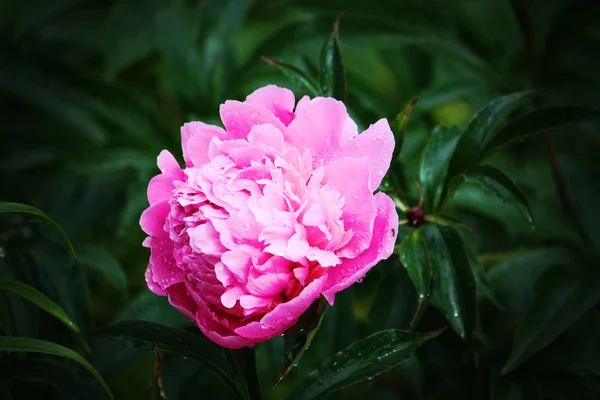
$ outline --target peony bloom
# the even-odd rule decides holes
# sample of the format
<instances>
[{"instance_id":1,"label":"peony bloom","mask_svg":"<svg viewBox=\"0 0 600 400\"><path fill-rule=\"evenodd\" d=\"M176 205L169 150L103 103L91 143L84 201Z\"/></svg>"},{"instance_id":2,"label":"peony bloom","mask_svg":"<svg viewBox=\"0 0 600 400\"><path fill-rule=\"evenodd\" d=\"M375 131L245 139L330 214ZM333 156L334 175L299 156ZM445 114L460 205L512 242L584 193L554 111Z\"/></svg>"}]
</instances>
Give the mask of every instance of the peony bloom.
<instances>
[{"instance_id":1,"label":"peony bloom","mask_svg":"<svg viewBox=\"0 0 600 400\"><path fill-rule=\"evenodd\" d=\"M295 107L295 98L290 90L270 85L257 90L243 102L226 101L219 110L225 129L200 122L187 123L181 128L184 170L169 152L163 150L158 158L159 175L151 180L148 187L149 208L141 215L140 226L149 236L143 243L152 250L145 278L149 287L156 295L168 296L170 303L194 322L209 339L224 347L239 348L261 342L287 331L321 294L332 304L336 293L352 285L379 261L390 256L394 247L398 219L393 201L384 192L373 195L389 167L395 140L387 122L384 118L359 135L343 103L332 98L302 98Z\"/></svg>"}]
</instances>

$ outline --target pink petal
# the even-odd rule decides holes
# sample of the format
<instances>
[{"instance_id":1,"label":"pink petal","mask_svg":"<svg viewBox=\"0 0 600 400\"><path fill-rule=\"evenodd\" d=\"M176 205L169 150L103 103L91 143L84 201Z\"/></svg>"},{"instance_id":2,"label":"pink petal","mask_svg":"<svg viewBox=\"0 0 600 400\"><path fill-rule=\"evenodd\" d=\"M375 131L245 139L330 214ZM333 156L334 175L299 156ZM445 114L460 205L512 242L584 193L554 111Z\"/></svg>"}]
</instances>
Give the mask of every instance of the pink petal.
<instances>
[{"instance_id":1,"label":"pink petal","mask_svg":"<svg viewBox=\"0 0 600 400\"><path fill-rule=\"evenodd\" d=\"M227 268L225 268L225 265L221 262L220 262L215 265L215 275L216 277L219 281L225 287L232 285L235 282L235 278L232 272Z\"/></svg>"},{"instance_id":2,"label":"pink petal","mask_svg":"<svg viewBox=\"0 0 600 400\"><path fill-rule=\"evenodd\" d=\"M303 234L295 233L289 240L287 244L286 257L291 261L297 262L301 259L305 257L309 249L310 245L306 240Z\"/></svg>"},{"instance_id":3,"label":"pink petal","mask_svg":"<svg viewBox=\"0 0 600 400\"><path fill-rule=\"evenodd\" d=\"M316 247L311 247L306 256L307 259L311 261L316 261L323 267L330 267L338 265L341 261L338 256L337 256L331 251L322 250Z\"/></svg>"},{"instance_id":4,"label":"pink petal","mask_svg":"<svg viewBox=\"0 0 600 400\"><path fill-rule=\"evenodd\" d=\"M326 276L323 276L314 280L300 292L298 296L286 302L279 304L271 311L264 315L260 322L252 322L247 325L238 328L234 330L240 336L257 341L262 341L282 333L294 324L298 319L310 306L319 296L325 284Z\"/></svg>"},{"instance_id":5,"label":"pink petal","mask_svg":"<svg viewBox=\"0 0 600 400\"><path fill-rule=\"evenodd\" d=\"M278 129L271 125L267 124L263 124L261 125L254 125L251 129L248 135L248 141L253 144L258 143L262 143L271 147L278 150L282 150L284 146L284 138L282 132Z\"/></svg>"},{"instance_id":6,"label":"pink petal","mask_svg":"<svg viewBox=\"0 0 600 400\"><path fill-rule=\"evenodd\" d=\"M150 243L151 251L150 262L148 267L149 271L146 272L146 279L156 284L160 290L153 290L157 288L153 284L148 287L156 293L164 291L173 285L184 281L185 277L185 271L177 267L173 253L173 243L169 240L164 240L155 238L151 238Z\"/></svg>"},{"instance_id":7,"label":"pink petal","mask_svg":"<svg viewBox=\"0 0 600 400\"><path fill-rule=\"evenodd\" d=\"M237 299L238 301L242 294L242 292L239 287L234 287L227 290L222 294L221 298L221 302L225 308L232 308L236 305Z\"/></svg>"},{"instance_id":8,"label":"pink petal","mask_svg":"<svg viewBox=\"0 0 600 400\"><path fill-rule=\"evenodd\" d=\"M149 289L154 293L160 296L165 296L166 292L162 289L154 279L154 265L150 263L147 268L145 274L145 280Z\"/></svg>"},{"instance_id":9,"label":"pink petal","mask_svg":"<svg viewBox=\"0 0 600 400\"><path fill-rule=\"evenodd\" d=\"M178 163L174 157L170 152L166 150L162 150L157 159L157 164L162 173L167 174L176 174L181 171L181 169Z\"/></svg>"},{"instance_id":10,"label":"pink petal","mask_svg":"<svg viewBox=\"0 0 600 400\"><path fill-rule=\"evenodd\" d=\"M251 129L254 125L271 124L282 132L287 132L285 125L274 115L263 107L247 103L243 103L238 101L233 101L229 100L220 106L220 115L227 131L227 137L230 139L246 139Z\"/></svg>"},{"instance_id":11,"label":"pink petal","mask_svg":"<svg viewBox=\"0 0 600 400\"><path fill-rule=\"evenodd\" d=\"M153 205L159 202L167 200L172 196L173 191L175 187L173 183L175 177L172 175L159 174L151 179L148 186L147 191L147 196L149 204Z\"/></svg>"},{"instance_id":12,"label":"pink petal","mask_svg":"<svg viewBox=\"0 0 600 400\"><path fill-rule=\"evenodd\" d=\"M255 296L266 297L272 297L282 292L287 286L291 277L289 272L287 273L283 272L279 273L270 273L262 275L256 271L251 271L246 286L247 292Z\"/></svg>"},{"instance_id":13,"label":"pink petal","mask_svg":"<svg viewBox=\"0 0 600 400\"><path fill-rule=\"evenodd\" d=\"M350 286L359 279L363 277L373 266L383 259L390 257L393 252L398 226L398 216L393 202L385 193L378 193L374 196L378 211L375 220L373 234L373 239L369 247L356 258L344 260L340 265L327 269L327 280L326 289L323 293L329 303L333 305L335 293L336 293Z\"/></svg>"},{"instance_id":14,"label":"pink petal","mask_svg":"<svg viewBox=\"0 0 600 400\"><path fill-rule=\"evenodd\" d=\"M269 111L279 119L286 127L293 120L294 116L293 110L295 105L295 97L292 91L288 89L278 87L274 85L268 85L258 89L248 96L244 102L261 106Z\"/></svg>"},{"instance_id":15,"label":"pink petal","mask_svg":"<svg viewBox=\"0 0 600 400\"><path fill-rule=\"evenodd\" d=\"M296 109L296 116L289 126L290 134L290 141L300 150L307 149L311 152L313 159L317 160L317 166L320 160L329 158L357 134L356 124L350 119L343 103L332 98L325 98L319 97L303 103L299 103Z\"/></svg>"},{"instance_id":16,"label":"pink petal","mask_svg":"<svg viewBox=\"0 0 600 400\"><path fill-rule=\"evenodd\" d=\"M209 144L214 137L221 139L225 139L226 135L225 131L221 128L216 126L206 124L202 122L191 122L183 125L181 129L183 155L187 167L200 166L209 162L208 151Z\"/></svg>"},{"instance_id":17,"label":"pink petal","mask_svg":"<svg viewBox=\"0 0 600 400\"><path fill-rule=\"evenodd\" d=\"M321 206L317 204L314 204L307 210L303 217L302 221L304 225L311 226L317 226L324 223L326 218L325 212Z\"/></svg>"},{"instance_id":18,"label":"pink petal","mask_svg":"<svg viewBox=\"0 0 600 400\"><path fill-rule=\"evenodd\" d=\"M165 230L166 219L170 211L170 206L167 200L154 204L142 212L140 219L140 226L145 233L151 236L164 239L168 238L168 234Z\"/></svg>"},{"instance_id":19,"label":"pink petal","mask_svg":"<svg viewBox=\"0 0 600 400\"><path fill-rule=\"evenodd\" d=\"M241 337L217 321L214 314L206 303L198 296L194 296L194 300L198 307L195 317L195 320L197 325L205 336L219 345L227 348L238 349L250 345L252 345L257 341L253 340L249 340Z\"/></svg>"},{"instance_id":20,"label":"pink petal","mask_svg":"<svg viewBox=\"0 0 600 400\"><path fill-rule=\"evenodd\" d=\"M188 318L193 319L198 308L194 301L190 297L187 292L186 286L184 282L170 286L167 291L169 303Z\"/></svg>"},{"instance_id":21,"label":"pink petal","mask_svg":"<svg viewBox=\"0 0 600 400\"><path fill-rule=\"evenodd\" d=\"M344 146L341 151L334 159L348 157L356 158L367 157L371 162L370 167L371 177L370 175L369 187L372 192L377 189L390 166L391 159L394 147L394 136L386 119L381 119Z\"/></svg>"},{"instance_id":22,"label":"pink petal","mask_svg":"<svg viewBox=\"0 0 600 400\"><path fill-rule=\"evenodd\" d=\"M375 203L369 183L370 177L369 168L370 160L366 158L340 158L325 166L325 178L330 186L340 192L345 199L342 211L342 218L345 230L352 230L354 234L347 245L336 253L341 257L353 257L359 254L368 247L371 241L371 234L376 213Z\"/></svg>"},{"instance_id":23,"label":"pink petal","mask_svg":"<svg viewBox=\"0 0 600 400\"><path fill-rule=\"evenodd\" d=\"M190 245L194 251L199 252L197 253L219 256L227 249L220 242L219 234L218 234L209 221L203 224L187 230L190 240Z\"/></svg>"},{"instance_id":24,"label":"pink petal","mask_svg":"<svg viewBox=\"0 0 600 400\"><path fill-rule=\"evenodd\" d=\"M237 278L239 282L246 282L251 264L251 255L243 251L235 250L227 251L222 254L221 259L222 262L233 275Z\"/></svg>"},{"instance_id":25,"label":"pink petal","mask_svg":"<svg viewBox=\"0 0 600 400\"><path fill-rule=\"evenodd\" d=\"M249 309L265 307L271 303L271 299L267 299L250 295L244 295L240 297L240 305L245 309Z\"/></svg>"}]
</instances>

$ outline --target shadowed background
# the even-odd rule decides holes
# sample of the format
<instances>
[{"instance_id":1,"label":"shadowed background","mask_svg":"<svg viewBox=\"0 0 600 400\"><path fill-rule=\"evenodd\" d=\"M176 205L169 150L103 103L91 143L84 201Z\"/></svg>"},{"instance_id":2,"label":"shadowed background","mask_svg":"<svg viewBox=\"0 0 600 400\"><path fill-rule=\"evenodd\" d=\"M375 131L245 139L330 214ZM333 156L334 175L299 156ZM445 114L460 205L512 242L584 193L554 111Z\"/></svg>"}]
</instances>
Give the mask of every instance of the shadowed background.
<instances>
[{"instance_id":1,"label":"shadowed background","mask_svg":"<svg viewBox=\"0 0 600 400\"><path fill-rule=\"evenodd\" d=\"M423 147L435 125L455 125L464 128L478 109L497 96L534 87L573 83L547 101L577 103L600 108L597 84L600 77L600 8L595 1L551 0L544 1L474 0L443 1L371 0L227 0L185 1L135 0L126 1L38 0L31 2L4 1L0 8L0 131L0 200L27 203L43 210L66 230L81 259L76 270L57 234L32 220L18 217L0 220L0 276L30 283L59 303L84 331L125 319L144 319L174 326L191 325L162 298L150 294L143 279L150 251L141 247L144 236L137 222L145 206L148 179L157 174L156 155L167 148L181 161L179 128L184 122L195 120L219 124L218 108L227 99L242 99L253 90L271 82L294 90L298 98L305 93L259 57L268 56L316 72L321 45L341 11L340 42L347 70L349 111L362 130L381 117L392 118L417 95L419 100L411 118L401 156L405 165L411 205L417 203L418 191L414 182ZM556 258L545 246L557 243L570 245L578 240L571 221L576 220L596 250L600 239L598 219L600 131L597 120L553 131L552 149L542 135L515 145L492 159L522 188L532 206L537 228L533 231L517 212L477 190L463 190L453 203L457 211L478 232L473 238L485 268L503 264L491 271L494 295L510 305L502 311L489 301L482 306L481 324L498 328L493 332L507 342L534 294L533 287L547 260ZM396 256L374 268L362 282L340 294L303 361L278 388L270 389L285 361L282 337L256 347L259 377L265 399L280 399L324 359L365 335L387 328L407 328L416 308L416 292ZM530 385L546 384L544 398L597 398L600 361L584 368L568 367L568 378L553 379L554 370L529 377L525 370L493 388L489 377L462 365L456 336L424 345L423 352L380 377L335 394L332 398L422 399L475 398L492 390L492 399L504 399L514 385L524 397ZM9 385L13 398L56 398L85 392L85 398L104 398L91 374L64 360L40 361L36 367L0 358L4 373L16 374ZM154 355L110 342L93 342L92 363L109 383L118 399L152 398ZM228 392L197 362L165 355L164 382L168 399L227 398ZM45 339L69 346L74 340L60 323L15 296L0 292L0 299L8 305L14 334ZM423 320L424 328L438 329L444 322L432 311ZM550 164L559 165L565 187L557 189ZM600 334L600 318L596 311L591 321L584 331ZM527 250L526 256L505 263L506 254ZM566 213L558 193L568 194ZM63 372L54 378L50 372L59 368ZM598 355L600 344L590 341Z\"/></svg>"}]
</instances>

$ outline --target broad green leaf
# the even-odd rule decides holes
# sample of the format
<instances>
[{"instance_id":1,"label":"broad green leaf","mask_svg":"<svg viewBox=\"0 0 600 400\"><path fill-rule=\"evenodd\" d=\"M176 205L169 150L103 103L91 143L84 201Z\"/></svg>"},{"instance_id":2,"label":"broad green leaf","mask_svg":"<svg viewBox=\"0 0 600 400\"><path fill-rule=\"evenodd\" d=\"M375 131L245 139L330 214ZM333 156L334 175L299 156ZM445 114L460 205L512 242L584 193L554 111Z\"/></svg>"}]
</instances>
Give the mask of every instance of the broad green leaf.
<instances>
[{"instance_id":1,"label":"broad green leaf","mask_svg":"<svg viewBox=\"0 0 600 400\"><path fill-rule=\"evenodd\" d=\"M442 213L438 213L436 214L430 214L425 216L425 221L436 225L443 226L449 226L471 229L465 222L458 218L454 216L448 214Z\"/></svg>"},{"instance_id":2,"label":"broad green leaf","mask_svg":"<svg viewBox=\"0 0 600 400\"><path fill-rule=\"evenodd\" d=\"M64 324L75 332L79 332L79 328L77 326L61 307L55 303L45 295L40 292L36 289L30 286L15 280L0 279L0 290L6 290L14 293L20 296L34 304L38 307L54 316L63 322Z\"/></svg>"},{"instance_id":3,"label":"broad green leaf","mask_svg":"<svg viewBox=\"0 0 600 400\"><path fill-rule=\"evenodd\" d=\"M402 265L398 256L394 255L387 260L380 261L376 269L383 274L378 283L376 293L371 303L368 316L369 324L369 333L374 333L386 329L407 329L417 306L418 296L415 292L414 286L406 270ZM393 306L389 304L398 305L402 305L401 307Z\"/></svg>"},{"instance_id":4,"label":"broad green leaf","mask_svg":"<svg viewBox=\"0 0 600 400\"><path fill-rule=\"evenodd\" d=\"M454 126L450 127L438 126L433 131L423 151L419 172L419 180L422 188L426 210L436 211L439 206L449 165L458 143L461 137L461 133L458 128Z\"/></svg>"},{"instance_id":5,"label":"broad green leaf","mask_svg":"<svg viewBox=\"0 0 600 400\"><path fill-rule=\"evenodd\" d=\"M195 334L184 330L146 321L123 321L100 330L90 333L90 336L118 341L127 347L151 350L158 348L163 352L168 352L195 359L219 377L231 390L234 395L241 399L248 399L244 383L226 357L225 351L200 334Z\"/></svg>"},{"instance_id":6,"label":"broad green leaf","mask_svg":"<svg viewBox=\"0 0 600 400\"><path fill-rule=\"evenodd\" d=\"M475 281L468 256L462 239L459 234L454 228L444 227L428 224L419 229L419 236L426 243L428 252L427 257L431 264L435 295L437 300L435 304L465 342L471 342L473 330L476 322L477 310Z\"/></svg>"},{"instance_id":7,"label":"broad green leaf","mask_svg":"<svg viewBox=\"0 0 600 400\"><path fill-rule=\"evenodd\" d=\"M534 298L531 306L522 321L515 335L513 346L501 373L506 374L514 370L522 363L554 341L558 336L564 332L581 316L600 302L600 292L597 287L600 282L600 275L595 268L586 269L578 265L561 265L547 270L535 285L532 291Z\"/></svg>"},{"instance_id":8,"label":"broad green leaf","mask_svg":"<svg viewBox=\"0 0 600 400\"><path fill-rule=\"evenodd\" d=\"M566 106L564 107L550 107L536 110L514 121L497 132L490 135L486 138L487 142L482 152L482 158L488 156L493 152L513 143L524 139L530 135L549 131L553 129L559 128L575 124L592 118L596 118L600 117L600 111L592 109L579 107Z\"/></svg>"},{"instance_id":9,"label":"broad green leaf","mask_svg":"<svg viewBox=\"0 0 600 400\"><path fill-rule=\"evenodd\" d=\"M281 71L290 82L306 92L306 94L312 97L317 97L320 93L318 86L308 74L293 65L264 56L260 57L266 62Z\"/></svg>"},{"instance_id":10,"label":"broad green leaf","mask_svg":"<svg viewBox=\"0 0 600 400\"><path fill-rule=\"evenodd\" d=\"M60 234L66 243L69 250L77 262L77 256L73 247L67 235L61 227L53 220L40 210L34 207L27 205L19 203L4 202L0 202L0 213L17 213L31 215L38 217L45 221L54 227Z\"/></svg>"},{"instance_id":11,"label":"broad green leaf","mask_svg":"<svg viewBox=\"0 0 600 400\"><path fill-rule=\"evenodd\" d=\"M277 378L274 386L279 385L283 379L287 376L294 366L297 366L300 359L311 343L320 327L328 306L324 298L320 298L301 316L298 322L294 327L290 328L297 332L286 332L284 337L285 355L285 364L284 368ZM305 322L302 321L303 318L309 320ZM301 327L298 332L298 325Z\"/></svg>"},{"instance_id":12,"label":"broad green leaf","mask_svg":"<svg viewBox=\"0 0 600 400\"><path fill-rule=\"evenodd\" d=\"M329 36L323 45L321 49L319 65L320 73L320 87L322 95L328 97L332 97L345 102L347 89L346 84L346 72L343 64L342 55L339 42L339 28L340 16L335 22L332 30Z\"/></svg>"},{"instance_id":13,"label":"broad green leaf","mask_svg":"<svg viewBox=\"0 0 600 400\"><path fill-rule=\"evenodd\" d=\"M111 400L115 399L110 389L102 377L87 360L77 353L70 349L51 342L32 338L12 337L0 336L0 351L17 352L28 352L52 355L68 358L78 363L92 373L100 383Z\"/></svg>"},{"instance_id":14,"label":"broad green leaf","mask_svg":"<svg viewBox=\"0 0 600 400\"><path fill-rule=\"evenodd\" d=\"M430 295L431 291L433 271L432 270L432 261L429 253L428 246L422 235L422 227L413 231L408 238L402 241L400 249L400 258L409 275L409 276L415 287L419 298L419 303L417 311L421 310L424 303Z\"/></svg>"},{"instance_id":15,"label":"broad green leaf","mask_svg":"<svg viewBox=\"0 0 600 400\"><path fill-rule=\"evenodd\" d=\"M478 165L481 150L482 150L485 138L514 107L531 92L522 92L500 97L494 100L478 112L463 133L457 145L448 168L446 183L446 187L451 179L460 174L468 172Z\"/></svg>"},{"instance_id":16,"label":"broad green leaf","mask_svg":"<svg viewBox=\"0 0 600 400\"><path fill-rule=\"evenodd\" d=\"M390 124L390 127L394 135L395 139L395 146L393 151L392 160L392 164L396 160L400 153L403 145L406 134L407 127L413 110L418 100L418 97L415 97L410 103L406 105L404 109L400 112Z\"/></svg>"},{"instance_id":17,"label":"broad green leaf","mask_svg":"<svg viewBox=\"0 0 600 400\"><path fill-rule=\"evenodd\" d=\"M292 400L324 399L332 393L356 383L370 379L388 371L409 357L410 353L414 351L427 341L438 336L443 330L427 333L411 333L398 330L386 330L374 334L354 343L345 349L337 353L321 364L321 366L312 372L297 386L287 399Z\"/></svg>"},{"instance_id":18,"label":"broad green leaf","mask_svg":"<svg viewBox=\"0 0 600 400\"><path fill-rule=\"evenodd\" d=\"M189 325L188 319L171 305L166 297L158 296L153 293L148 289L144 289L127 304L112 321L113 323L118 322L134 320L140 320L154 322L175 327L181 327Z\"/></svg>"},{"instance_id":19,"label":"broad green leaf","mask_svg":"<svg viewBox=\"0 0 600 400\"><path fill-rule=\"evenodd\" d=\"M516 184L505 174L497 168L488 165L484 165L471 173L459 175L452 180L448 193L448 200L450 200L458 188L464 184L474 184L479 186L492 194L500 200L503 204L514 206L521 212L532 227L534 225L532 212L526 197Z\"/></svg>"},{"instance_id":20,"label":"broad green leaf","mask_svg":"<svg viewBox=\"0 0 600 400\"><path fill-rule=\"evenodd\" d=\"M79 250L79 260L81 265L90 269L98 273L106 278L122 295L126 295L127 291L127 278L123 269L118 260L114 257L105 249L99 246L88 245Z\"/></svg>"}]
</instances>

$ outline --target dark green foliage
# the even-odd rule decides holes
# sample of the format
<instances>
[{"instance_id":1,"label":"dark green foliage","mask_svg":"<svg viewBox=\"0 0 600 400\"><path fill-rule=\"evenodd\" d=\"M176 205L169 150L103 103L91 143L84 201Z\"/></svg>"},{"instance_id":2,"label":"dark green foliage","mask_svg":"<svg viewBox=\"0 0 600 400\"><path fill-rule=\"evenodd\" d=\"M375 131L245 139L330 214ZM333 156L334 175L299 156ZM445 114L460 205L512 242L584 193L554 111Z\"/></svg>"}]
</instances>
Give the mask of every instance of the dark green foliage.
<instances>
[{"instance_id":1,"label":"dark green foliage","mask_svg":"<svg viewBox=\"0 0 600 400\"><path fill-rule=\"evenodd\" d=\"M600 162L600 3L592 0L504 1L322 0L123 1L48 0L32 2L6 2L0 9L0 96L3 135L0 150L0 399L108 399L104 381L116 399L364 399L600 399L600 207ZM227 99L240 99L266 83L289 87L299 96L327 95L343 100L361 130L385 116L397 138L392 165L380 188L395 199L401 221L395 253L370 271L363 280L337 295L334 308L316 302L293 329L256 347L233 351L212 344L163 298L149 292L143 279L149 256L138 223L149 179L157 173L156 156L167 148L181 161L179 127L192 119L220 125L217 108Z\"/></svg>"}]
</instances>

